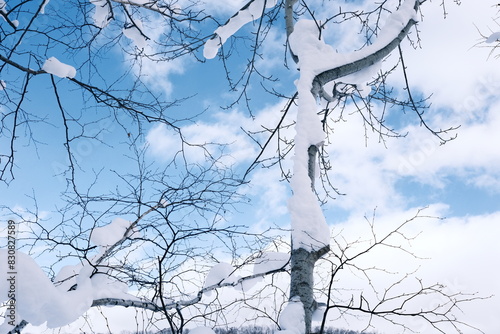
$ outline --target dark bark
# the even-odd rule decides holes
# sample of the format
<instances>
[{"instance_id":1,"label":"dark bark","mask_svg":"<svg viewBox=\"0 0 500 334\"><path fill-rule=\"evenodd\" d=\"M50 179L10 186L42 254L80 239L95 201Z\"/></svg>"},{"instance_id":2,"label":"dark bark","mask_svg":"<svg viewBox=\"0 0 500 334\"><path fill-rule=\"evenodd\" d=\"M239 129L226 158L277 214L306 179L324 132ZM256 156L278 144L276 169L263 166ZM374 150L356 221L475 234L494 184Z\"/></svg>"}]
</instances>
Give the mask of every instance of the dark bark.
<instances>
[{"instance_id":1,"label":"dark bark","mask_svg":"<svg viewBox=\"0 0 500 334\"><path fill-rule=\"evenodd\" d=\"M328 252L330 248L329 245L315 251L310 251L303 248L294 249L292 240L291 263L291 273L290 298L297 296L299 297L304 307L305 317L304 316L305 327L302 331L307 334L311 333L311 327L312 315L317 307L317 303L314 298L314 279L313 275L316 261ZM316 162L316 157L318 150L317 145L311 145L308 149L308 174L311 180L311 185L313 191L314 185Z\"/></svg>"},{"instance_id":2,"label":"dark bark","mask_svg":"<svg viewBox=\"0 0 500 334\"><path fill-rule=\"evenodd\" d=\"M292 249L291 256L291 275L290 298L297 296L299 296L304 307L305 317L304 316L305 326L304 333L309 334L311 333L311 327L312 315L317 307L317 303L314 298L314 293L313 289L314 285L314 281L313 274L316 261L329 251L329 246L327 246L317 251L309 251L302 248L296 249Z\"/></svg>"}]
</instances>

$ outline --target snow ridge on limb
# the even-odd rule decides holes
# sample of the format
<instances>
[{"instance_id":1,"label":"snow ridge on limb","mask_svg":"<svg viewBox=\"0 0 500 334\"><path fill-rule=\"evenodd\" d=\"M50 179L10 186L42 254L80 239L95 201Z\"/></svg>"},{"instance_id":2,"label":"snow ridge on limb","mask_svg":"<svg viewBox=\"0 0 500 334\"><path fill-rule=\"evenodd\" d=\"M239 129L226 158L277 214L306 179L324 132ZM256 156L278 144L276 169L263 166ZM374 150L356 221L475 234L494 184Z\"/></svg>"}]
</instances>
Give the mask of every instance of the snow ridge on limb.
<instances>
[{"instance_id":1,"label":"snow ridge on limb","mask_svg":"<svg viewBox=\"0 0 500 334\"><path fill-rule=\"evenodd\" d=\"M317 73L312 83L312 90L313 94L318 95L328 100L332 100L323 89L324 85L339 78L361 71L374 65L382 60L390 54L402 41L408 34L410 30L418 21L417 14L420 3L419 0L405 0L401 5L398 10L389 16L376 41L372 44L358 51L345 55L343 62L336 64L330 68Z\"/></svg>"},{"instance_id":2,"label":"snow ridge on limb","mask_svg":"<svg viewBox=\"0 0 500 334\"><path fill-rule=\"evenodd\" d=\"M246 24L260 18L262 15L265 9L274 7L277 4L277 0L251 0L232 17L228 21L227 23L221 26L214 31L214 36L205 43L203 54L206 59L213 59L217 54L220 48L227 40L227 39L233 35Z\"/></svg>"}]
</instances>

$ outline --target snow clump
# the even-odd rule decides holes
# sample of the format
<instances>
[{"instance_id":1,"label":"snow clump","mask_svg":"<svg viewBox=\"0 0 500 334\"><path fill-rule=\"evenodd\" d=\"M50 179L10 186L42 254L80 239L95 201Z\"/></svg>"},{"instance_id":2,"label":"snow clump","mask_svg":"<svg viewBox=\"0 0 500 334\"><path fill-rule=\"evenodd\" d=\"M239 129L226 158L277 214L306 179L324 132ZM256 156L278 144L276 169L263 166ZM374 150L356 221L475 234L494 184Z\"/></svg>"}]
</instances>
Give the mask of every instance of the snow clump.
<instances>
[{"instance_id":1,"label":"snow clump","mask_svg":"<svg viewBox=\"0 0 500 334\"><path fill-rule=\"evenodd\" d=\"M47 73L55 75L61 78L74 78L76 75L76 69L72 66L65 64L61 62L56 58L54 57L50 57L50 58L46 60L42 68Z\"/></svg>"}]
</instances>

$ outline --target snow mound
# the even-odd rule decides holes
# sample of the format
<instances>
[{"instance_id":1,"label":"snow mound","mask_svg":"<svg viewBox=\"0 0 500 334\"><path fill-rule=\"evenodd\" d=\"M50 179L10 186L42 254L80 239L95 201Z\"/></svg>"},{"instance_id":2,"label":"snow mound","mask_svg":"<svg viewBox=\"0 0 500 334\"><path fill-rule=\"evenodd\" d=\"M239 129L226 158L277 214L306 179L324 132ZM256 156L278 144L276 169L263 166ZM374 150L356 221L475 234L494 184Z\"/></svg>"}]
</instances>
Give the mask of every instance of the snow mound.
<instances>
[{"instance_id":1,"label":"snow mound","mask_svg":"<svg viewBox=\"0 0 500 334\"><path fill-rule=\"evenodd\" d=\"M0 261L0 303L10 300L9 294L10 281L15 282L16 316L16 324L23 319L36 327L46 322L47 328L57 328L72 323L80 317L91 307L93 300L101 298L114 298L132 300L139 300L138 298L127 293L128 285L118 281L103 273L99 273L90 278L93 268L89 265L76 265L63 267L57 275L54 281L58 286L54 285L44 272L29 255L16 251L16 270L14 275L8 269L6 261ZM6 320L0 327L0 333L8 332L12 328ZM0 249L0 258L7 259L8 250Z\"/></svg>"},{"instance_id":2,"label":"snow mound","mask_svg":"<svg viewBox=\"0 0 500 334\"><path fill-rule=\"evenodd\" d=\"M17 252L16 257L16 273L15 277L16 287L15 294L16 292L17 321L23 319L36 326L40 325L47 321L47 327L52 328L60 327L75 321L91 307L93 299L90 280L88 278L79 280L77 289L70 291L62 291L56 288L42 270L31 257L21 252ZM2 284L12 277L8 272L6 264L3 260L0 264L0 280L2 283L0 286L0 300L4 301L8 300L7 295L7 284ZM7 250L0 250L0 258L7 258Z\"/></svg>"},{"instance_id":3,"label":"snow mound","mask_svg":"<svg viewBox=\"0 0 500 334\"><path fill-rule=\"evenodd\" d=\"M304 318L305 316L302 302L301 302L299 297L295 296L296 297L292 297L281 313L278 322L282 330L276 332L282 334L300 334L304 332L305 328L305 323Z\"/></svg>"},{"instance_id":4,"label":"snow mound","mask_svg":"<svg viewBox=\"0 0 500 334\"><path fill-rule=\"evenodd\" d=\"M95 5L95 11L93 15L93 20L95 25L100 28L104 28L108 23L112 15L111 14L108 2L107 0L90 0L90 4L91 3Z\"/></svg>"}]
</instances>

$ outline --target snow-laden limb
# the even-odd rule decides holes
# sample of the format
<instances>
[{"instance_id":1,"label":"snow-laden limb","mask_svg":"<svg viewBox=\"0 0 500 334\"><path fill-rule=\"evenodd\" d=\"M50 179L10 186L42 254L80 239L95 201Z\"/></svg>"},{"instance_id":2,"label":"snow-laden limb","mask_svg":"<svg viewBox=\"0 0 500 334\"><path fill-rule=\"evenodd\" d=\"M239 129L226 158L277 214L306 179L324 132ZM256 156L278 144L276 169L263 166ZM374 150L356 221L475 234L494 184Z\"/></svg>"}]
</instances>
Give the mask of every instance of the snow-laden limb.
<instances>
[{"instance_id":1,"label":"snow-laden limb","mask_svg":"<svg viewBox=\"0 0 500 334\"><path fill-rule=\"evenodd\" d=\"M114 219L111 223L105 226L93 229L90 241L99 247L99 253L92 258L89 263L63 267L56 276L54 283L50 280L31 257L21 252L16 253L16 260L17 270L16 281L17 285L16 290L17 322L22 321L38 326L46 322L47 328L54 328L66 325L78 319L91 307L96 303L100 305L126 305L132 303L146 307L140 299L127 293L128 288L127 284L111 278L106 272L96 272L95 268L105 260L112 252L127 239L137 233L134 229L138 221L148 213L161 205L152 208L136 220L132 222L119 218ZM0 281L5 282L8 278L7 264L3 260L0 264ZM9 300L7 285L0 285L0 301ZM0 328L0 332L6 332L13 329L9 323L5 322ZM7 258L7 250L0 250L0 257Z\"/></svg>"},{"instance_id":2,"label":"snow-laden limb","mask_svg":"<svg viewBox=\"0 0 500 334\"><path fill-rule=\"evenodd\" d=\"M322 248L329 244L330 234L328 226L311 185L311 178L309 174L309 146L321 146L325 138L320 120L316 114L317 106L315 97L311 94L312 82L316 74L314 70L319 59L315 57L323 54L332 55L333 49L312 34L317 33L317 28L314 22L302 20L296 23L295 29L289 39L290 46L299 60L300 77L296 82L299 100L296 127L295 144L293 162L293 175L291 181L291 186L293 194L289 201L288 205L291 217L292 237L292 245L294 249L303 248L309 251L314 251Z\"/></svg>"},{"instance_id":3,"label":"snow-laden limb","mask_svg":"<svg viewBox=\"0 0 500 334\"><path fill-rule=\"evenodd\" d=\"M235 269L231 264L222 262L213 266L210 270L205 279L204 288L212 286L216 286L220 284L235 284L241 277L234 275ZM210 295L210 291L206 291L206 295Z\"/></svg>"},{"instance_id":4,"label":"snow-laden limb","mask_svg":"<svg viewBox=\"0 0 500 334\"><path fill-rule=\"evenodd\" d=\"M16 314L19 322L22 319L34 325L40 325L47 321L47 327L54 328L69 324L77 319L88 310L92 303L91 281L88 277L79 280L79 288L73 291L62 292L56 288L42 270L31 257L21 252L17 252L16 257L16 265L17 273L15 278L16 282ZM6 264L3 260L0 264L0 280L5 283L9 277ZM0 299L2 302L8 300L6 285L1 284ZM11 329L5 321L0 330L6 332ZM7 250L0 250L0 256L7 259Z\"/></svg>"},{"instance_id":5,"label":"snow-laden limb","mask_svg":"<svg viewBox=\"0 0 500 334\"><path fill-rule=\"evenodd\" d=\"M410 30L418 21L417 11L419 6L419 0L405 0L398 9L388 17L384 25L378 35L376 41L372 44L358 51L345 54L331 54L327 56L329 59L322 57L317 66L312 71L316 74L313 83L313 93L320 94L325 97L323 89L324 85L330 82L337 80L346 83L351 83L346 77L357 73L357 77L365 71L372 71L376 68L377 64L390 54L402 41L408 34ZM355 85L359 82L351 82Z\"/></svg>"},{"instance_id":6,"label":"snow-laden limb","mask_svg":"<svg viewBox=\"0 0 500 334\"><path fill-rule=\"evenodd\" d=\"M236 288L243 287L246 292L245 287L250 287L254 285L245 283L253 282L265 276L280 272L285 272L289 262L285 262L282 267L275 267L273 268L266 272L257 273L252 275L240 277L231 272L228 276L220 275L222 271L228 271L228 266L221 266L212 271L213 277L211 278L207 277L204 287L196 293L196 295L184 300L175 300L169 299L164 296L163 295L164 301L161 306L152 302L137 299L125 298L111 298L111 297L94 300L92 306L113 306L134 307L149 310L155 312L162 312L181 307L193 305L201 301L202 297L209 294L212 291L223 288ZM219 279L216 283L209 285L205 284L215 280Z\"/></svg>"},{"instance_id":7,"label":"snow-laden limb","mask_svg":"<svg viewBox=\"0 0 500 334\"><path fill-rule=\"evenodd\" d=\"M158 6L157 1L145 0L113 0L113 2L129 5L137 7L141 7L161 14L166 16L170 16L170 13L174 14L178 14L182 12L182 10L179 3L170 4L167 6Z\"/></svg>"},{"instance_id":8,"label":"snow-laden limb","mask_svg":"<svg viewBox=\"0 0 500 334\"><path fill-rule=\"evenodd\" d=\"M47 59L42 67L42 70L50 74L56 75L57 76L61 78L74 78L76 75L76 70L73 66L65 64L61 62L56 58L54 57L49 57L51 58Z\"/></svg>"},{"instance_id":9,"label":"snow-laden limb","mask_svg":"<svg viewBox=\"0 0 500 334\"><path fill-rule=\"evenodd\" d=\"M293 175L290 183L293 193L288 205L291 218L292 236L292 245L293 249L303 248L309 251L316 251L328 245L330 238L330 231L311 185L311 179L309 171L309 147L323 145L324 135L320 120L316 114L317 106L315 97L311 94L312 82L314 74L309 71L307 67L301 68L300 77L296 82L299 99L297 116L294 154L293 161ZM301 41L292 38L289 43L297 45ZM299 31L302 26L298 26L295 31ZM291 37L297 36L294 31ZM303 64L301 59L298 64ZM300 60L300 53L297 54Z\"/></svg>"},{"instance_id":10,"label":"snow-laden limb","mask_svg":"<svg viewBox=\"0 0 500 334\"><path fill-rule=\"evenodd\" d=\"M108 248L121 240L133 223L127 220L120 218L115 218L111 223L101 227L94 228L91 233L90 240L94 245L104 248Z\"/></svg>"},{"instance_id":11,"label":"snow-laden limb","mask_svg":"<svg viewBox=\"0 0 500 334\"><path fill-rule=\"evenodd\" d=\"M309 161L308 152L310 147L320 146L324 140L324 135L320 120L317 115L316 95L322 91L325 84L334 80L345 83L351 83L361 88L363 96L369 92L369 87L360 85L360 81L369 81L370 71L374 70L376 64L391 52L401 41L416 21L416 10L418 6L418 0L406 0L397 11L390 15L374 43L358 51L346 54L339 54L334 49L319 38L318 28L315 22L310 20L298 20L289 38L289 44L293 54L297 57L300 70L300 77L296 83L299 99L295 139L294 172L291 182L293 195L289 202L289 209L291 214L293 249L303 248L309 251L316 251L328 245L330 236L329 229L314 192L311 188L311 176L309 172Z\"/></svg>"},{"instance_id":12,"label":"snow-laden limb","mask_svg":"<svg viewBox=\"0 0 500 334\"><path fill-rule=\"evenodd\" d=\"M162 308L155 304L149 301L140 300L136 300L116 298L104 298L100 299L93 300L92 307L103 306L120 306L128 308L129 307L133 307L151 311L158 312L162 310Z\"/></svg>"},{"instance_id":13,"label":"snow-laden limb","mask_svg":"<svg viewBox=\"0 0 500 334\"><path fill-rule=\"evenodd\" d=\"M57 275L57 279L64 281L63 276L69 277L67 284L57 286L51 281L34 260L30 256L18 251L16 255L16 273L15 277L16 287L16 308L17 322L23 320L36 326L46 322L47 328L57 328L68 324L78 319L92 306L95 300L107 298L122 299L132 302L141 302L138 298L127 293L127 284L111 279L108 275L98 274L91 277L93 266L87 265L74 266L71 270L63 268L61 273ZM8 282L9 274L6 261L1 261L0 266L0 302L8 301L8 286L2 282ZM0 332L5 333L13 328L7 321L0 328ZM7 249L0 249L0 258L7 258ZM70 290L66 288L71 285L77 287Z\"/></svg>"},{"instance_id":14,"label":"snow-laden limb","mask_svg":"<svg viewBox=\"0 0 500 334\"><path fill-rule=\"evenodd\" d=\"M115 280L104 273L93 273L94 266L89 264L81 264L63 267L56 276L53 284L32 258L25 254L17 251L17 285L16 290L17 296L17 317L15 327L8 325L6 321L0 327L0 334L15 329L20 330L30 323L36 326L46 322L47 327L52 328L63 326L72 322L84 314L90 307L103 306L112 306L133 307L156 312L160 312L198 303L207 292L226 287L242 287L245 283L270 274L285 271L288 262L284 263L282 267L272 266L268 267L269 271L242 277L234 275L232 266L220 266L214 270L212 279L207 277L207 281L221 278L217 283L203 288L194 297L183 300L177 300L165 299L162 305L127 294L127 284ZM3 260L0 264L0 282L7 282L7 264ZM0 302L7 300L7 286L3 284L0 288ZM7 250L0 250L0 257L7 257ZM228 272L227 268L231 270L228 276L223 277L222 272ZM113 229L109 228L110 232L117 229L115 223ZM109 243L109 238L105 243Z\"/></svg>"},{"instance_id":15,"label":"snow-laden limb","mask_svg":"<svg viewBox=\"0 0 500 334\"><path fill-rule=\"evenodd\" d=\"M0 91L5 89L7 86L5 81L4 80L0 80Z\"/></svg>"},{"instance_id":16,"label":"snow-laden limb","mask_svg":"<svg viewBox=\"0 0 500 334\"><path fill-rule=\"evenodd\" d=\"M98 265L102 263L114 250L122 244L129 238L138 233L135 229L140 220L153 211L161 207L166 207L165 201L161 201L160 203L152 207L141 215L140 217L133 222L126 221L119 218L115 219L112 223L107 225L103 227L105 232L106 229L110 229L112 233L108 240L105 241L101 240L98 238L96 245L101 246L99 254L95 256L93 260L92 259L94 265ZM99 244L104 241L106 244ZM99 232L96 233L99 235ZM114 241L113 243L110 241Z\"/></svg>"},{"instance_id":17,"label":"snow-laden limb","mask_svg":"<svg viewBox=\"0 0 500 334\"><path fill-rule=\"evenodd\" d=\"M213 59L217 54L220 48L227 40L246 24L260 18L266 8L271 8L277 5L277 0L251 0L232 17L230 18L228 22L215 30L214 36L205 43L203 54L206 59Z\"/></svg>"}]
</instances>

